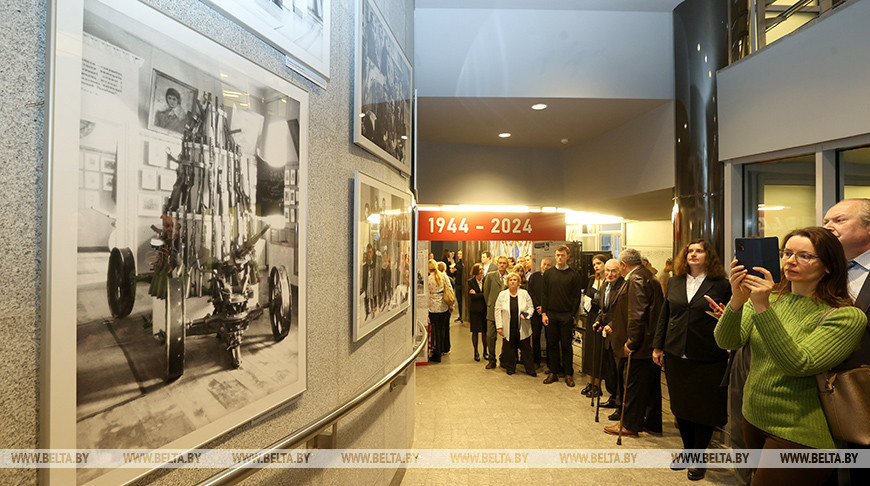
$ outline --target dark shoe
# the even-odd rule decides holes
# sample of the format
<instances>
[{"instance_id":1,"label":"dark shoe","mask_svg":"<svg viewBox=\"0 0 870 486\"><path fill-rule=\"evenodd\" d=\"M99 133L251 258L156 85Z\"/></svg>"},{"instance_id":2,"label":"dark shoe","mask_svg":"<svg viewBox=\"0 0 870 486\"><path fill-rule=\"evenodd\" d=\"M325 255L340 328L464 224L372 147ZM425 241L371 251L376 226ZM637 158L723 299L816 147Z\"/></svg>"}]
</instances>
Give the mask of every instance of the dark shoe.
<instances>
[{"instance_id":1,"label":"dark shoe","mask_svg":"<svg viewBox=\"0 0 870 486\"><path fill-rule=\"evenodd\" d=\"M478 352L476 351L475 350L474 356L474 360L476 361L480 361L480 356Z\"/></svg>"},{"instance_id":2,"label":"dark shoe","mask_svg":"<svg viewBox=\"0 0 870 486\"><path fill-rule=\"evenodd\" d=\"M546 384L550 384L555 382L558 381L558 377L555 374L551 373L544 379L543 383Z\"/></svg>"},{"instance_id":3,"label":"dark shoe","mask_svg":"<svg viewBox=\"0 0 870 486\"><path fill-rule=\"evenodd\" d=\"M592 389L585 395L591 398L595 398L601 396L602 396L602 392L599 386L593 386Z\"/></svg>"},{"instance_id":4,"label":"dark shoe","mask_svg":"<svg viewBox=\"0 0 870 486\"><path fill-rule=\"evenodd\" d=\"M506 370L506 374L509 375L514 375L516 371Z\"/></svg>"},{"instance_id":5,"label":"dark shoe","mask_svg":"<svg viewBox=\"0 0 870 486\"><path fill-rule=\"evenodd\" d=\"M488 362L485 368L486 369L493 369L496 367L494 362Z\"/></svg>"},{"instance_id":6,"label":"dark shoe","mask_svg":"<svg viewBox=\"0 0 870 486\"><path fill-rule=\"evenodd\" d=\"M586 394L591 391L593 385L590 383L589 383L582 389L580 393L585 396L589 396Z\"/></svg>"},{"instance_id":7,"label":"dark shoe","mask_svg":"<svg viewBox=\"0 0 870 486\"><path fill-rule=\"evenodd\" d=\"M569 387L575 387L575 382L572 375L566 375L565 378L566 385Z\"/></svg>"},{"instance_id":8,"label":"dark shoe","mask_svg":"<svg viewBox=\"0 0 870 486\"><path fill-rule=\"evenodd\" d=\"M615 425L607 426L603 429L607 434L616 435L620 435L620 424L613 424ZM621 436L634 436L634 437L638 436L638 433L622 427L621 432Z\"/></svg>"},{"instance_id":9,"label":"dark shoe","mask_svg":"<svg viewBox=\"0 0 870 486\"><path fill-rule=\"evenodd\" d=\"M619 407L619 403L611 397L611 398L604 402L600 404L600 408L617 408Z\"/></svg>"},{"instance_id":10,"label":"dark shoe","mask_svg":"<svg viewBox=\"0 0 870 486\"><path fill-rule=\"evenodd\" d=\"M537 373L534 371L527 371L526 374L532 377L537 377Z\"/></svg>"},{"instance_id":11,"label":"dark shoe","mask_svg":"<svg viewBox=\"0 0 870 486\"><path fill-rule=\"evenodd\" d=\"M695 481L703 479L705 477L706 469L704 468L689 468L687 474L687 478L690 480Z\"/></svg>"},{"instance_id":12,"label":"dark shoe","mask_svg":"<svg viewBox=\"0 0 870 486\"><path fill-rule=\"evenodd\" d=\"M438 357L430 357L429 362L439 363L441 362L441 358L440 356Z\"/></svg>"},{"instance_id":13,"label":"dark shoe","mask_svg":"<svg viewBox=\"0 0 870 486\"><path fill-rule=\"evenodd\" d=\"M643 432L645 432L655 434L661 434L663 430L659 429L652 429L648 427L644 426L643 428Z\"/></svg>"},{"instance_id":14,"label":"dark shoe","mask_svg":"<svg viewBox=\"0 0 870 486\"><path fill-rule=\"evenodd\" d=\"M621 416L621 412L622 411L617 408L613 413L608 416L608 419L612 421L616 421L620 420Z\"/></svg>"},{"instance_id":15,"label":"dark shoe","mask_svg":"<svg viewBox=\"0 0 870 486\"><path fill-rule=\"evenodd\" d=\"M678 471L685 470L686 468L686 463L682 462L672 462L670 466L670 469L674 471Z\"/></svg>"}]
</instances>

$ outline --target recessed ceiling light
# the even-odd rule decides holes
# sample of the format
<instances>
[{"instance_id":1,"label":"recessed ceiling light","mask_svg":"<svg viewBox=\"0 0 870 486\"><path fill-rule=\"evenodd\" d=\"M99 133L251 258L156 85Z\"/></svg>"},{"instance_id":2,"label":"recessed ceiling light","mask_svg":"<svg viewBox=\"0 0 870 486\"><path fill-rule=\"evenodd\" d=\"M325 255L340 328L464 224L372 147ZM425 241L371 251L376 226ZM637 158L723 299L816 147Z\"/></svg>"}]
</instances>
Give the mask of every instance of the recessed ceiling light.
<instances>
[{"instance_id":1,"label":"recessed ceiling light","mask_svg":"<svg viewBox=\"0 0 870 486\"><path fill-rule=\"evenodd\" d=\"M538 104L533 105L530 107L534 110L543 110L547 108L547 105L542 103L538 103Z\"/></svg>"},{"instance_id":2,"label":"recessed ceiling light","mask_svg":"<svg viewBox=\"0 0 870 486\"><path fill-rule=\"evenodd\" d=\"M511 133L505 132L501 133L500 133L497 135L501 138L507 138L511 136Z\"/></svg>"}]
</instances>

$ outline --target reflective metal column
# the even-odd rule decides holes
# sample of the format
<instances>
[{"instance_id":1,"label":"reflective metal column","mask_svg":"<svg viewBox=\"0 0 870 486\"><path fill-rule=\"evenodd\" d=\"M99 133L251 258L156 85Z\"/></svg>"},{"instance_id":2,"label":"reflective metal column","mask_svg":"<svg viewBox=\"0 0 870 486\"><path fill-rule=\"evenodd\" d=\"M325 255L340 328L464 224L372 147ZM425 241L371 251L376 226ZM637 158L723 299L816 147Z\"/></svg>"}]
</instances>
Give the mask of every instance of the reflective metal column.
<instances>
[{"instance_id":1,"label":"reflective metal column","mask_svg":"<svg viewBox=\"0 0 870 486\"><path fill-rule=\"evenodd\" d=\"M723 169L718 160L718 145L716 95L716 71L728 64L728 3L720 0L686 0L674 9L675 108L675 201L678 207L674 222L675 248L679 248L694 239L703 238L711 242L725 260L728 256L722 255L724 240Z\"/></svg>"}]
</instances>

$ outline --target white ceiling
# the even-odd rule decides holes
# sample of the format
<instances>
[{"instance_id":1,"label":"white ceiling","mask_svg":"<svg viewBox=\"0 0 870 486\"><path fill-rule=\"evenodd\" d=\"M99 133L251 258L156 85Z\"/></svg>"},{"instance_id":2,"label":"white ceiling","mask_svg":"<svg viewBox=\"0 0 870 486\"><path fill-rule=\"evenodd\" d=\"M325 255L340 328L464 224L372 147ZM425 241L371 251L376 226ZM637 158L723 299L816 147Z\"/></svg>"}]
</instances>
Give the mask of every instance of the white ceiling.
<instances>
[{"instance_id":1,"label":"white ceiling","mask_svg":"<svg viewBox=\"0 0 870 486\"><path fill-rule=\"evenodd\" d=\"M533 148L559 150L575 146L604 134L670 101L667 100L629 99L525 98L468 98L422 97L418 101L418 138L423 141L522 148ZM544 102L549 108L540 111L532 110L531 105ZM500 132L508 132L513 135L508 138L498 138Z\"/></svg>"}]
</instances>

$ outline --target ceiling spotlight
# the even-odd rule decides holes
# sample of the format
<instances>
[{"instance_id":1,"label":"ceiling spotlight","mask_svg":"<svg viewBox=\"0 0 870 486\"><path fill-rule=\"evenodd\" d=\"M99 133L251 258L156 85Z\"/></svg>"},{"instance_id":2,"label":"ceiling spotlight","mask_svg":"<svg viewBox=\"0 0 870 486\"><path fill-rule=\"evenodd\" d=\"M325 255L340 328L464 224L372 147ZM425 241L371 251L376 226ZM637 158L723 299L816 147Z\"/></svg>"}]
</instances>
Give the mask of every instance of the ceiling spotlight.
<instances>
[{"instance_id":1,"label":"ceiling spotlight","mask_svg":"<svg viewBox=\"0 0 870 486\"><path fill-rule=\"evenodd\" d=\"M565 138L564 138L560 140L563 145L567 145L569 143L569 139Z\"/></svg>"},{"instance_id":2,"label":"ceiling spotlight","mask_svg":"<svg viewBox=\"0 0 870 486\"><path fill-rule=\"evenodd\" d=\"M531 106L532 109L535 110L543 110L547 108L547 105L542 103L538 103Z\"/></svg>"},{"instance_id":3,"label":"ceiling spotlight","mask_svg":"<svg viewBox=\"0 0 870 486\"><path fill-rule=\"evenodd\" d=\"M501 133L500 133L497 135L501 138L507 138L511 136L511 133L505 132Z\"/></svg>"}]
</instances>

